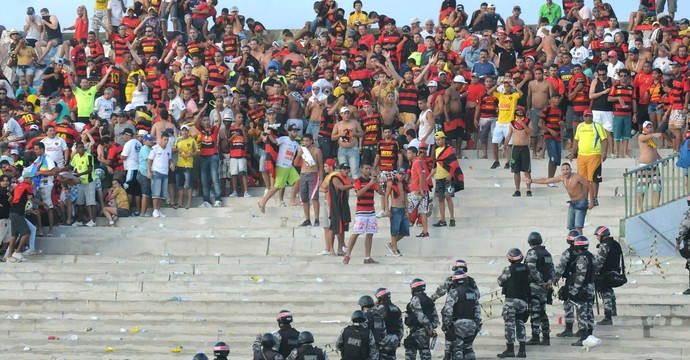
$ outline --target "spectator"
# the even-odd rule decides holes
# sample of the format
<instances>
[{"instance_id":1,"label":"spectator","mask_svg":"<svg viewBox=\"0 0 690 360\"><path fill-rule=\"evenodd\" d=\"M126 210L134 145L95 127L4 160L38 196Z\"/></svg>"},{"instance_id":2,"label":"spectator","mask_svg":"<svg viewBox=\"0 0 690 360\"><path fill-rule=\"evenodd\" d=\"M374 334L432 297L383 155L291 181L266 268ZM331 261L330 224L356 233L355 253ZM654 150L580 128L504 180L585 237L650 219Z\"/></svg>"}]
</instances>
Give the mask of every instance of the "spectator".
<instances>
[{"instance_id":1,"label":"spectator","mask_svg":"<svg viewBox=\"0 0 690 360\"><path fill-rule=\"evenodd\" d=\"M557 24L557 21L561 18L562 12L561 14L561 9L559 5L553 2L553 0L546 0L545 4L542 5L539 10L538 15L539 18L547 18L547 24L552 26Z\"/></svg>"},{"instance_id":2,"label":"spectator","mask_svg":"<svg viewBox=\"0 0 690 360\"><path fill-rule=\"evenodd\" d=\"M107 205L102 211L109 224L108 226L113 226L118 221L120 217L129 217L129 200L126 192L122 187L120 179L113 179L111 188L106 197Z\"/></svg>"},{"instance_id":3,"label":"spectator","mask_svg":"<svg viewBox=\"0 0 690 360\"><path fill-rule=\"evenodd\" d=\"M148 163L147 170L147 177L151 182L151 193L153 200L153 211L152 215L154 218L167 217L160 210L162 204L167 199L168 185L168 172L175 169L175 165L172 160L171 151L167 149L168 142L170 136L168 132L163 132L160 137L157 143L152 147L147 159Z\"/></svg>"}]
</instances>

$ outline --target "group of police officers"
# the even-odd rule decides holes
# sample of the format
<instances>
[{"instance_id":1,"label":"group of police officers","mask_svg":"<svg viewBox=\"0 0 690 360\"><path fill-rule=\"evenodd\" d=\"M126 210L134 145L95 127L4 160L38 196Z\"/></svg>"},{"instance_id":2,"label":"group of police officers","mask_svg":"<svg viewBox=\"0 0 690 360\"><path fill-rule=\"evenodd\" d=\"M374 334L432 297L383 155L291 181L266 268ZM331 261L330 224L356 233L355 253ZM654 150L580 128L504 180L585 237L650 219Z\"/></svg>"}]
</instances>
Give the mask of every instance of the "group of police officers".
<instances>
[{"instance_id":1,"label":"group of police officers","mask_svg":"<svg viewBox=\"0 0 690 360\"><path fill-rule=\"evenodd\" d=\"M593 304L598 293L603 300L605 317L597 325L612 325L612 317L616 316L616 300L613 287L608 284L605 275L609 273L624 274L622 249L606 226L598 226L594 234L598 241L596 255L589 251L589 240L573 229L566 238L569 247L561 254L559 263L555 264L539 233L533 231L528 238L529 249L525 255L517 248L510 249L506 256L510 263L497 279L505 299L502 314L505 324L506 349L498 357L526 357L526 345L550 346L550 327L545 305L552 303L553 286L565 278L565 285L559 287L558 296L563 302L565 329L557 337L579 337L573 346L582 346L582 342L593 332L594 324ZM392 360L396 358L396 349L402 344L405 349L405 360L415 360L418 352L421 360L430 360L437 336L436 330L440 324L446 340L444 360L475 359L473 343L482 326L480 293L474 279L468 275L467 262L458 259L452 266L453 274L444 281L431 296L426 294L426 283L417 277L410 282L411 298L404 312L391 301L391 292L385 288L377 289L373 297L366 295L359 298L360 309L352 312L351 323L342 330L334 345L343 360ZM314 336L308 331L299 332L291 326L293 319L290 311L284 310L277 315L279 330L258 336L253 346L254 360L327 360L328 356L324 350L314 346ZM445 295L446 299L439 318L434 302ZM525 323L530 317L532 334L528 342ZM580 331L572 332L575 318ZM404 326L408 327L408 336L404 338ZM519 348L516 353L514 344L517 339Z\"/></svg>"}]
</instances>

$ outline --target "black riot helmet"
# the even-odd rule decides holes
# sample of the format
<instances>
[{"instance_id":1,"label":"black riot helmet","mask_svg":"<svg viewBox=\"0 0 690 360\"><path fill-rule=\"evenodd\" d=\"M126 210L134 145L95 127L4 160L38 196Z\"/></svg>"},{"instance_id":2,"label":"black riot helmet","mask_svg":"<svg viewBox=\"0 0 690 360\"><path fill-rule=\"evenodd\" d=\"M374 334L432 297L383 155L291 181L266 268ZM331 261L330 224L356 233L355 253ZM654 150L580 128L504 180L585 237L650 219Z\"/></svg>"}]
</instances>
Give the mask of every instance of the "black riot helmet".
<instances>
[{"instance_id":1,"label":"black riot helmet","mask_svg":"<svg viewBox=\"0 0 690 360\"><path fill-rule=\"evenodd\" d=\"M528 244L531 245L541 245L543 241L542 238L541 234L538 232L531 232L529 235L528 240Z\"/></svg>"},{"instance_id":2,"label":"black riot helmet","mask_svg":"<svg viewBox=\"0 0 690 360\"><path fill-rule=\"evenodd\" d=\"M213 348L214 356L227 358L227 356L229 356L230 347L224 342L219 342L215 344Z\"/></svg>"},{"instance_id":3,"label":"black riot helmet","mask_svg":"<svg viewBox=\"0 0 690 360\"><path fill-rule=\"evenodd\" d=\"M367 295L364 295L359 298L358 305L363 308L370 308L374 306L375 304L374 300L371 296Z\"/></svg>"},{"instance_id":4,"label":"black riot helmet","mask_svg":"<svg viewBox=\"0 0 690 360\"><path fill-rule=\"evenodd\" d=\"M518 263L522 261L524 257L523 254L520 249L516 248L512 248L508 251L507 255L507 259L512 263Z\"/></svg>"},{"instance_id":5,"label":"black riot helmet","mask_svg":"<svg viewBox=\"0 0 690 360\"><path fill-rule=\"evenodd\" d=\"M261 338L261 346L264 347L269 347L271 348L276 345L276 340L275 336L271 333L264 333Z\"/></svg>"},{"instance_id":6,"label":"black riot helmet","mask_svg":"<svg viewBox=\"0 0 690 360\"><path fill-rule=\"evenodd\" d=\"M309 344L315 343L314 342L314 338L311 332L307 331L303 331L299 333L298 340L298 345Z\"/></svg>"},{"instance_id":7,"label":"black riot helmet","mask_svg":"<svg viewBox=\"0 0 690 360\"><path fill-rule=\"evenodd\" d=\"M375 293L375 296L377 300L382 301L390 300L391 296L391 295L390 291L386 288L378 288Z\"/></svg>"},{"instance_id":8,"label":"black riot helmet","mask_svg":"<svg viewBox=\"0 0 690 360\"><path fill-rule=\"evenodd\" d=\"M610 231L608 227L606 226L598 226L595 230L594 235L604 237L602 238L609 237L610 235Z\"/></svg>"},{"instance_id":9,"label":"black riot helmet","mask_svg":"<svg viewBox=\"0 0 690 360\"><path fill-rule=\"evenodd\" d=\"M291 312L287 310L281 310L277 316L277 322L280 324L288 324L292 322L293 318Z\"/></svg>"},{"instance_id":10,"label":"black riot helmet","mask_svg":"<svg viewBox=\"0 0 690 360\"><path fill-rule=\"evenodd\" d=\"M587 249L589 245L589 241L585 236L581 235L577 237L576 237L573 244L575 249L578 250L585 250Z\"/></svg>"},{"instance_id":11,"label":"black riot helmet","mask_svg":"<svg viewBox=\"0 0 690 360\"><path fill-rule=\"evenodd\" d=\"M459 285L466 284L468 276L463 270L459 269L454 272L454 273L452 277L452 280L454 283Z\"/></svg>"},{"instance_id":12,"label":"black riot helmet","mask_svg":"<svg viewBox=\"0 0 690 360\"><path fill-rule=\"evenodd\" d=\"M580 236L581 234L576 230L570 230L566 238L567 243L571 245L572 245L576 237Z\"/></svg>"},{"instance_id":13,"label":"black riot helmet","mask_svg":"<svg viewBox=\"0 0 690 360\"><path fill-rule=\"evenodd\" d=\"M463 260L461 259L459 259L455 261L452 267L452 270L455 271L459 269L461 269L465 272L469 271L468 270L467 267L467 263Z\"/></svg>"},{"instance_id":14,"label":"black riot helmet","mask_svg":"<svg viewBox=\"0 0 690 360\"><path fill-rule=\"evenodd\" d=\"M426 285L423 279L419 278L415 278L410 282L410 286L411 292L413 295L418 292L422 292L426 290Z\"/></svg>"},{"instance_id":15,"label":"black riot helmet","mask_svg":"<svg viewBox=\"0 0 690 360\"><path fill-rule=\"evenodd\" d=\"M208 360L208 358L205 354L201 353L197 353L193 358L192 360Z\"/></svg>"},{"instance_id":16,"label":"black riot helmet","mask_svg":"<svg viewBox=\"0 0 690 360\"><path fill-rule=\"evenodd\" d=\"M351 320L354 323L362 323L366 321L366 316L364 312L360 310L356 310L352 313Z\"/></svg>"}]
</instances>

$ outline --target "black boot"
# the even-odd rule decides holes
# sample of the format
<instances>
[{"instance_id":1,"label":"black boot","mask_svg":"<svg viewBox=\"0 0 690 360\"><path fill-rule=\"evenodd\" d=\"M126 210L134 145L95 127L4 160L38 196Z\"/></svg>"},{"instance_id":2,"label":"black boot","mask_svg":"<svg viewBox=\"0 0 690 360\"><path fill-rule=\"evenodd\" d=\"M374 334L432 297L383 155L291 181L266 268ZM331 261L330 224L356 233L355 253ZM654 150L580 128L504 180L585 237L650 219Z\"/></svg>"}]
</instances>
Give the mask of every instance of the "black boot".
<instances>
[{"instance_id":1,"label":"black boot","mask_svg":"<svg viewBox=\"0 0 690 360\"><path fill-rule=\"evenodd\" d=\"M566 323L566 326L564 331L555 335L558 337L574 337L575 335L572 330L573 330L573 323Z\"/></svg>"},{"instance_id":2,"label":"black boot","mask_svg":"<svg viewBox=\"0 0 690 360\"><path fill-rule=\"evenodd\" d=\"M465 360L475 360L476 358L475 352L471 348L469 349L463 349L463 353L464 357Z\"/></svg>"},{"instance_id":3,"label":"black boot","mask_svg":"<svg viewBox=\"0 0 690 360\"><path fill-rule=\"evenodd\" d=\"M507 343L507 348L504 352L497 354L497 357L500 358L515 358L514 345L513 343Z\"/></svg>"},{"instance_id":4,"label":"black boot","mask_svg":"<svg viewBox=\"0 0 690 360\"><path fill-rule=\"evenodd\" d=\"M539 344L539 345L544 346L550 346L550 337L548 333L542 333L542 340Z\"/></svg>"},{"instance_id":5,"label":"black boot","mask_svg":"<svg viewBox=\"0 0 690 360\"><path fill-rule=\"evenodd\" d=\"M582 346L582 341L583 341L587 338L589 333L592 330L584 330L583 332L582 330L579 340L574 343L570 344L573 346Z\"/></svg>"},{"instance_id":6,"label":"black boot","mask_svg":"<svg viewBox=\"0 0 690 360\"><path fill-rule=\"evenodd\" d=\"M519 349L517 354L517 358L526 358L526 352L525 347L526 343L524 342L520 342L519 345Z\"/></svg>"},{"instance_id":7,"label":"black boot","mask_svg":"<svg viewBox=\"0 0 690 360\"><path fill-rule=\"evenodd\" d=\"M612 317L611 319L612 312L607 310L605 310L605 318L595 324L600 325L612 325Z\"/></svg>"},{"instance_id":8,"label":"black boot","mask_svg":"<svg viewBox=\"0 0 690 360\"><path fill-rule=\"evenodd\" d=\"M532 336L530 340L526 342L526 345L539 345L540 343L540 338L538 333L532 333Z\"/></svg>"}]
</instances>

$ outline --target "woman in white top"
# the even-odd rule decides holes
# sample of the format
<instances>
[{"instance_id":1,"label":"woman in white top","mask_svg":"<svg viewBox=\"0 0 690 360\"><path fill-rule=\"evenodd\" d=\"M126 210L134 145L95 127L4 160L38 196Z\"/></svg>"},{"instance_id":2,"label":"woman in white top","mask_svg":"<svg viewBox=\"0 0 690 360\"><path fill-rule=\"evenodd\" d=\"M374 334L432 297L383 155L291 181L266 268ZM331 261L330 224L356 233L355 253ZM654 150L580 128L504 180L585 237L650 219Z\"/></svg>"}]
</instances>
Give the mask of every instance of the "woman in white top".
<instances>
[{"instance_id":1,"label":"woman in white top","mask_svg":"<svg viewBox=\"0 0 690 360\"><path fill-rule=\"evenodd\" d=\"M139 75L134 75L137 85L136 89L132 93L132 97L131 104L136 107L141 106L145 106L145 102L148 98L149 89L144 82L144 77Z\"/></svg>"}]
</instances>

